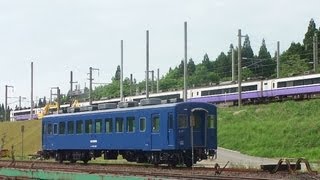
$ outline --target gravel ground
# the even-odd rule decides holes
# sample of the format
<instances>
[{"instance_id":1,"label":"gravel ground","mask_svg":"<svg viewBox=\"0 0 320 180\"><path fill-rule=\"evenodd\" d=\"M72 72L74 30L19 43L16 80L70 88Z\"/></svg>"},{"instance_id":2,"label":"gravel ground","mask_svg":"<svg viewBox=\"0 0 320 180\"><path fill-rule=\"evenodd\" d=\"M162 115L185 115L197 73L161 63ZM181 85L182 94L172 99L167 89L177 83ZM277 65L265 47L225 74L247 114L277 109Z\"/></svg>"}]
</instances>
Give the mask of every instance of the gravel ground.
<instances>
[{"instance_id":1,"label":"gravel ground","mask_svg":"<svg viewBox=\"0 0 320 180\"><path fill-rule=\"evenodd\" d=\"M200 166L214 166L216 162L217 163L222 167L229 161L227 167L238 168L247 168L260 169L260 165L265 164L275 164L280 160L278 159L274 159L257 157L246 155L239 152L226 149L218 147L218 155L217 159L207 160L202 161L198 163L196 163Z\"/></svg>"}]
</instances>

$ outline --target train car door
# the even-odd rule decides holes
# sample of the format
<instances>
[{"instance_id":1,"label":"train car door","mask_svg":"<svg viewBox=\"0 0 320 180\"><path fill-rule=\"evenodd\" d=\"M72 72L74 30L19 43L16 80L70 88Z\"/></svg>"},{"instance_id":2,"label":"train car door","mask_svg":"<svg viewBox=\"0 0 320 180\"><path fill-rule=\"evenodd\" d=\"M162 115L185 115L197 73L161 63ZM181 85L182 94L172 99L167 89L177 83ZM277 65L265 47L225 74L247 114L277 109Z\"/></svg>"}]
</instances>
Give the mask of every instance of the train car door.
<instances>
[{"instance_id":1,"label":"train car door","mask_svg":"<svg viewBox=\"0 0 320 180\"><path fill-rule=\"evenodd\" d=\"M167 128L168 126L167 132L168 130L167 136L168 146L174 146L174 132L173 130L174 126L173 128L174 122L173 113L171 112L169 112L168 115Z\"/></svg>"},{"instance_id":2,"label":"train car door","mask_svg":"<svg viewBox=\"0 0 320 180\"><path fill-rule=\"evenodd\" d=\"M162 144L160 143L162 142L160 138L161 138L160 135L160 114L152 114L151 117L151 149L154 150L158 150L160 149Z\"/></svg>"},{"instance_id":3,"label":"train car door","mask_svg":"<svg viewBox=\"0 0 320 180\"><path fill-rule=\"evenodd\" d=\"M45 124L46 128L44 129L46 129L44 140L45 143L43 145L44 147L43 148L47 150L50 150L55 148L54 137L54 124L50 121L46 121Z\"/></svg>"},{"instance_id":4,"label":"train car door","mask_svg":"<svg viewBox=\"0 0 320 180\"><path fill-rule=\"evenodd\" d=\"M201 147L206 146L206 142L207 121L207 114L208 112L204 109L200 108L196 108L191 110L190 125L193 126L193 145L197 147Z\"/></svg>"}]
</instances>

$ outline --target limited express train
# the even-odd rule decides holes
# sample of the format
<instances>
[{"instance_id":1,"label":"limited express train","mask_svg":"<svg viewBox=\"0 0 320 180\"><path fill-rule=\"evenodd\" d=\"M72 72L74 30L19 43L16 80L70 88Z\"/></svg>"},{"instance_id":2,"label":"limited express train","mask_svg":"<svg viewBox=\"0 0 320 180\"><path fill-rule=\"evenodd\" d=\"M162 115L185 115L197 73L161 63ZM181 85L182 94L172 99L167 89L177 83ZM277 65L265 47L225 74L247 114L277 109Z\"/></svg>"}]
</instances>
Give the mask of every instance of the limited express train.
<instances>
[{"instance_id":1,"label":"limited express train","mask_svg":"<svg viewBox=\"0 0 320 180\"><path fill-rule=\"evenodd\" d=\"M255 101L262 101L276 99L281 99L289 97L302 97L320 94L320 74L311 74L307 75L303 75L291 77L264 80L246 81L242 81L242 102ZM187 94L188 101L197 102L205 102L217 104L222 103L237 103L238 99L238 84L235 82L224 82L217 85L208 86L210 87L192 88L188 89ZM174 98L179 99L183 99L183 90L174 90L176 91L164 92L150 94L150 97L165 99L169 99ZM124 98L129 101L132 100L138 100L142 99L145 95L141 95L137 96L131 96ZM93 103L112 102L117 102L121 99L116 98L114 99L103 100L96 101Z\"/></svg>"},{"instance_id":2,"label":"limited express train","mask_svg":"<svg viewBox=\"0 0 320 180\"><path fill-rule=\"evenodd\" d=\"M198 161L214 156L217 148L217 110L215 106L211 104L198 102L185 102L162 104L158 104L162 101L149 99L145 102L151 102L156 105L145 105L151 103L140 103L140 106L133 107L117 108L83 112L49 115L44 117L42 121L42 144L43 154L45 158L54 157L58 162L69 161L71 162L82 161L86 163L93 158L102 156L106 159L117 159L118 155L131 162L158 164L168 164L174 166L180 164L184 164L189 167ZM110 108L110 104L98 105L106 108Z\"/></svg>"}]
</instances>

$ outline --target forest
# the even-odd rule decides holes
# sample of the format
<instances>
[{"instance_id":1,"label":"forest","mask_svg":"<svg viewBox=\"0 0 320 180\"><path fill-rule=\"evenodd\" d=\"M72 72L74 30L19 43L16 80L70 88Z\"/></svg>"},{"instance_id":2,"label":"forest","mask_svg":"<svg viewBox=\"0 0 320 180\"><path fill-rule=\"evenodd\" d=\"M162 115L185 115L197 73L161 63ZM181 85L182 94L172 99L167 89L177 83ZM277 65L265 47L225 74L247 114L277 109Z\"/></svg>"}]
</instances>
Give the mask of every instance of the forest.
<instances>
[{"instance_id":1,"label":"forest","mask_svg":"<svg viewBox=\"0 0 320 180\"><path fill-rule=\"evenodd\" d=\"M189 59L187 65L187 83L189 88L199 87L217 84L226 81L231 81L232 75L232 54L231 49L234 48L235 66L235 73L237 76L237 58L238 50L236 46L230 43L229 49L225 52L221 52L216 59L212 60L207 53L203 55L203 59L199 61L200 63L196 65L192 58ZM280 50L280 77L286 77L308 73L317 73L320 71L313 72L313 38L316 34L319 40L320 34L320 28L317 27L313 19L311 19L308 26L302 43L298 42L292 42L288 49L282 52ZM250 42L250 37L248 34L244 39L241 50L242 62L242 80L266 79L275 78L276 76L276 53L269 52L264 39L262 38L260 47L258 53L253 52ZM174 67L169 69L163 76L159 78L159 89L161 92L168 91L175 89L182 89L183 85L183 77L184 61L181 61L181 63ZM112 82L107 85L96 87L93 93L93 97L96 101L102 98L108 99L118 97L120 96L119 88L120 84L120 66L117 66L115 74L112 78ZM124 96L136 95L144 93L145 89L145 80L138 82L134 79L130 79L129 77L125 77L123 82ZM150 88L155 92L157 83L150 80ZM319 49L319 43L317 48Z\"/></svg>"}]
</instances>

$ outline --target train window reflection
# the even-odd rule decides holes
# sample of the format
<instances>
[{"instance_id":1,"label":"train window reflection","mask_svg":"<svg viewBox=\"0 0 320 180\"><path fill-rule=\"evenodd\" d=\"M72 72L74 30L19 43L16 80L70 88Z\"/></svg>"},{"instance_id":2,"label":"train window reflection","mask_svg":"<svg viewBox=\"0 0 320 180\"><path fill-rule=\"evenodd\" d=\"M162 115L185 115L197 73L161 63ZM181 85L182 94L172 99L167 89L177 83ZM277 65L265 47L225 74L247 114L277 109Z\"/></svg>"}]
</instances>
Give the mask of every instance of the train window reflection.
<instances>
[{"instance_id":1,"label":"train window reflection","mask_svg":"<svg viewBox=\"0 0 320 180\"><path fill-rule=\"evenodd\" d=\"M113 122L112 124L112 118L106 118L105 121L105 129L106 133L112 133L113 125L112 126Z\"/></svg>"},{"instance_id":2,"label":"train window reflection","mask_svg":"<svg viewBox=\"0 0 320 180\"><path fill-rule=\"evenodd\" d=\"M52 135L51 134L53 133L52 128L52 124L50 122L48 125L48 134Z\"/></svg>"},{"instance_id":3,"label":"train window reflection","mask_svg":"<svg viewBox=\"0 0 320 180\"><path fill-rule=\"evenodd\" d=\"M140 120L140 131L143 132L146 130L146 118L145 117L141 117Z\"/></svg>"},{"instance_id":4,"label":"train window reflection","mask_svg":"<svg viewBox=\"0 0 320 180\"><path fill-rule=\"evenodd\" d=\"M117 119L116 117L116 132L123 132L124 126L123 122L123 118L118 117Z\"/></svg>"},{"instance_id":5,"label":"train window reflection","mask_svg":"<svg viewBox=\"0 0 320 180\"><path fill-rule=\"evenodd\" d=\"M209 115L208 118L208 128L215 128L215 116L213 115Z\"/></svg>"},{"instance_id":6,"label":"train window reflection","mask_svg":"<svg viewBox=\"0 0 320 180\"><path fill-rule=\"evenodd\" d=\"M73 121L69 121L67 124L68 128L68 134L73 134L74 132L74 122Z\"/></svg>"},{"instance_id":7,"label":"train window reflection","mask_svg":"<svg viewBox=\"0 0 320 180\"><path fill-rule=\"evenodd\" d=\"M80 120L76 122L76 134L82 134L83 128L83 122Z\"/></svg>"},{"instance_id":8,"label":"train window reflection","mask_svg":"<svg viewBox=\"0 0 320 180\"><path fill-rule=\"evenodd\" d=\"M102 120L100 119L96 119L95 122L95 129L94 133L101 133L102 131Z\"/></svg>"},{"instance_id":9,"label":"train window reflection","mask_svg":"<svg viewBox=\"0 0 320 180\"><path fill-rule=\"evenodd\" d=\"M130 132L134 132L135 130L135 117L127 117L127 131Z\"/></svg>"},{"instance_id":10,"label":"train window reflection","mask_svg":"<svg viewBox=\"0 0 320 180\"><path fill-rule=\"evenodd\" d=\"M92 120L86 120L85 123L85 133L92 133Z\"/></svg>"},{"instance_id":11,"label":"train window reflection","mask_svg":"<svg viewBox=\"0 0 320 180\"><path fill-rule=\"evenodd\" d=\"M65 122L59 122L59 134L65 134Z\"/></svg>"},{"instance_id":12,"label":"train window reflection","mask_svg":"<svg viewBox=\"0 0 320 180\"><path fill-rule=\"evenodd\" d=\"M186 128L187 126L187 116L183 114L179 114L178 117L178 127L181 128Z\"/></svg>"},{"instance_id":13,"label":"train window reflection","mask_svg":"<svg viewBox=\"0 0 320 180\"><path fill-rule=\"evenodd\" d=\"M152 118L152 132L159 132L160 130L160 116L158 115L154 115Z\"/></svg>"}]
</instances>

